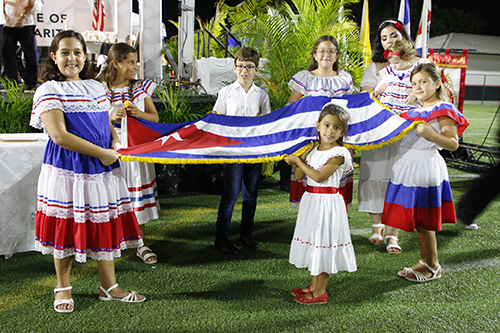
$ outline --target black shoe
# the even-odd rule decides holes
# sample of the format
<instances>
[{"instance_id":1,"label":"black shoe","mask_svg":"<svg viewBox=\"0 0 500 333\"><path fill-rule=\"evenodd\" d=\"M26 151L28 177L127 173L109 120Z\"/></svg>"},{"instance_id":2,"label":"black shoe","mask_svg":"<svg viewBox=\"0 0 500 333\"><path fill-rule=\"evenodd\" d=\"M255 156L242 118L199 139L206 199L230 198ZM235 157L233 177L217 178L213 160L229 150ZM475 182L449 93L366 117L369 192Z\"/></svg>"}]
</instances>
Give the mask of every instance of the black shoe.
<instances>
[{"instance_id":1,"label":"black shoe","mask_svg":"<svg viewBox=\"0 0 500 333\"><path fill-rule=\"evenodd\" d=\"M238 253L238 250L228 238L216 238L215 243L215 247L225 254L230 254L234 255Z\"/></svg>"},{"instance_id":2,"label":"black shoe","mask_svg":"<svg viewBox=\"0 0 500 333\"><path fill-rule=\"evenodd\" d=\"M252 249L256 249L259 248L259 245L253 237L254 236L246 236L242 235L241 234L240 239L243 245L247 247Z\"/></svg>"}]
</instances>

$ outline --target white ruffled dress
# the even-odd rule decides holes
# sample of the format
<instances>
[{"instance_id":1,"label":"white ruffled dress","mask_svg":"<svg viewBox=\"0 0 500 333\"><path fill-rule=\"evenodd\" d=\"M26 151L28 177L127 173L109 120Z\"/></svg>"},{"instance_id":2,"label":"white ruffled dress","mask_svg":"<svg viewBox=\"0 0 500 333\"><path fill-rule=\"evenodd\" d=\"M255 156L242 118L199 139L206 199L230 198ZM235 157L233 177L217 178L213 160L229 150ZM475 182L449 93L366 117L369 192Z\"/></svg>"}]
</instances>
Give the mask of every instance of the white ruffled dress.
<instances>
[{"instance_id":1,"label":"white ruffled dress","mask_svg":"<svg viewBox=\"0 0 500 333\"><path fill-rule=\"evenodd\" d=\"M338 156L344 156L344 162L328 179L321 183L317 183L311 179L307 180L308 190L304 193L300 206L290 251L289 262L299 268L308 268L312 275L316 276L322 273L332 274L342 271L352 272L357 270L356 262L353 245L351 240L346 205L342 196L338 191L341 178L346 174L352 171L351 155L345 147L335 147L326 151L319 151L316 146L309 154L306 160L307 164L316 170L320 170L331 158Z\"/></svg>"},{"instance_id":2,"label":"white ruffled dress","mask_svg":"<svg viewBox=\"0 0 500 333\"><path fill-rule=\"evenodd\" d=\"M148 221L158 219L159 216L158 211L160 208L159 204L155 168L153 163L148 163L136 161L130 162L120 162L121 167L125 176L130 196L139 224L144 224ZM123 108L126 101L136 106L141 111L145 112L145 106L144 101L146 97L151 97L156 88L156 84L148 80L136 82L132 88L132 94L129 94L129 87L117 88L113 88L112 91L104 84L107 98L111 103L109 114L113 113L119 108ZM114 125L122 143L124 142L121 129L119 125Z\"/></svg>"}]
</instances>

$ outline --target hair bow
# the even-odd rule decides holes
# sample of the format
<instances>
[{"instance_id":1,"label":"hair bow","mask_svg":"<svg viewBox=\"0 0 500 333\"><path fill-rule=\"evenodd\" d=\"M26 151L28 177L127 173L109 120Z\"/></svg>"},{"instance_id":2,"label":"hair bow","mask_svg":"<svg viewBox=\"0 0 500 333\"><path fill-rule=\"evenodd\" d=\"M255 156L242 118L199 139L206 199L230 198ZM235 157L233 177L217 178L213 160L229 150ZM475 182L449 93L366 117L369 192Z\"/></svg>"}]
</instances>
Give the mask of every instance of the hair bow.
<instances>
[{"instance_id":1,"label":"hair bow","mask_svg":"<svg viewBox=\"0 0 500 333\"><path fill-rule=\"evenodd\" d=\"M389 50L390 49L386 49L385 51L384 49L384 59L386 59L387 61Z\"/></svg>"},{"instance_id":2,"label":"hair bow","mask_svg":"<svg viewBox=\"0 0 500 333\"><path fill-rule=\"evenodd\" d=\"M397 22L394 24L397 29L401 31L405 28L404 27L400 22Z\"/></svg>"}]
</instances>

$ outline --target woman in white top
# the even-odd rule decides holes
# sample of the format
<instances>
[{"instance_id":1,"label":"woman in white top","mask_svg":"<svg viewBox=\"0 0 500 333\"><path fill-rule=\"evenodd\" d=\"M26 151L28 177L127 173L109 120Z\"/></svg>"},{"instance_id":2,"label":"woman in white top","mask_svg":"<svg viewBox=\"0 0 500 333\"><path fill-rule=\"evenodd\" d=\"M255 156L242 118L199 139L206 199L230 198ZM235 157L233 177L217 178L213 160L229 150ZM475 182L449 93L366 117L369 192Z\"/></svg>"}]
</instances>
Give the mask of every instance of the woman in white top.
<instances>
[{"instance_id":1,"label":"woman in white top","mask_svg":"<svg viewBox=\"0 0 500 333\"><path fill-rule=\"evenodd\" d=\"M379 244L384 241L387 245L387 252L397 254L402 252L398 242L398 237L399 229L386 226L385 228L386 238L383 237L384 230L384 226L381 222L385 196L391 172L392 166L391 162L398 152L399 145L395 144L391 144L375 150L367 150L362 152L360 164L360 177L358 186L359 196L359 211L368 212L372 220L372 234L368 240L374 244ZM390 19L385 21L379 26L373 50L372 62L366 69L360 86L362 91L374 91L381 83L380 71L388 66L389 62L384 55L384 51L393 45L396 40L406 40L411 41L404 28L403 24L399 21Z\"/></svg>"}]
</instances>

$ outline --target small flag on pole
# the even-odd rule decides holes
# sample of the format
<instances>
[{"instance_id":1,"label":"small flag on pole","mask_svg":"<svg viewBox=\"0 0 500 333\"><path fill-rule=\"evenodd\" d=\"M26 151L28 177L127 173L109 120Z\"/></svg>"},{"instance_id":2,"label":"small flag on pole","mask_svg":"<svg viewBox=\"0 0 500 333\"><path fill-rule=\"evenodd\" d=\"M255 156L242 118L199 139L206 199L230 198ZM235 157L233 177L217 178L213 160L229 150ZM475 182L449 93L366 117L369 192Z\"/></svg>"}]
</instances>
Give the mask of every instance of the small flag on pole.
<instances>
[{"instance_id":1,"label":"small flag on pole","mask_svg":"<svg viewBox=\"0 0 500 333\"><path fill-rule=\"evenodd\" d=\"M363 65L365 69L371 61L371 54L372 54L370 42L370 32L369 19L368 0L364 0L361 25L360 35L361 49L362 51Z\"/></svg>"},{"instance_id":2,"label":"small flag on pole","mask_svg":"<svg viewBox=\"0 0 500 333\"><path fill-rule=\"evenodd\" d=\"M403 23L405 30L410 38L411 38L411 28L410 11L409 0L401 0L398 18L399 21Z\"/></svg>"},{"instance_id":3,"label":"small flag on pole","mask_svg":"<svg viewBox=\"0 0 500 333\"><path fill-rule=\"evenodd\" d=\"M415 47L417 51L423 58L427 58L428 48L428 44L430 31L431 19L431 0L424 0L423 4L421 17L415 44Z\"/></svg>"},{"instance_id":4,"label":"small flag on pole","mask_svg":"<svg viewBox=\"0 0 500 333\"><path fill-rule=\"evenodd\" d=\"M105 7L103 0L94 0L93 19L92 26L95 31L104 31L104 24L106 20Z\"/></svg>"}]
</instances>

